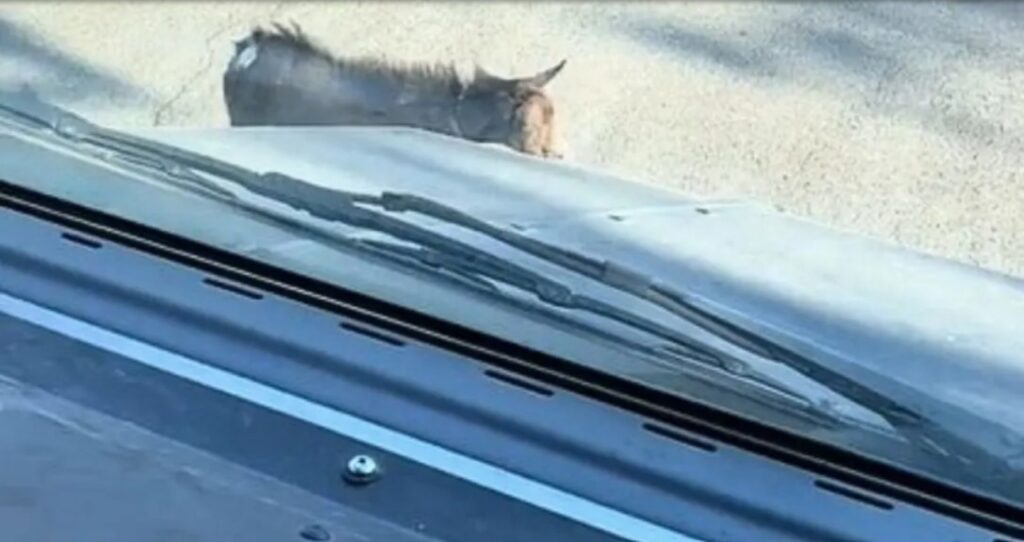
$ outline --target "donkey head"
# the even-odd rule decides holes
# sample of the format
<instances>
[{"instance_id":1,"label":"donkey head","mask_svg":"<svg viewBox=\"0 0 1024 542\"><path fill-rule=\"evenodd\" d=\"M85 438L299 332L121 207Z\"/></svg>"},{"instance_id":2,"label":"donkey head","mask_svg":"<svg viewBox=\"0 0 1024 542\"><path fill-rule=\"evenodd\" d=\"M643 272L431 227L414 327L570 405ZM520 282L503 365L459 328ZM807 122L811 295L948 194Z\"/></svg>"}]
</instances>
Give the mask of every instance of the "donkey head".
<instances>
[{"instance_id":1,"label":"donkey head","mask_svg":"<svg viewBox=\"0 0 1024 542\"><path fill-rule=\"evenodd\" d=\"M508 79L495 76L478 67L471 82L462 90L457 121L465 136L480 141L500 142L524 153L540 156L562 158L557 146L554 104L543 88L562 70L567 61L563 60L555 66L529 77Z\"/></svg>"}]
</instances>

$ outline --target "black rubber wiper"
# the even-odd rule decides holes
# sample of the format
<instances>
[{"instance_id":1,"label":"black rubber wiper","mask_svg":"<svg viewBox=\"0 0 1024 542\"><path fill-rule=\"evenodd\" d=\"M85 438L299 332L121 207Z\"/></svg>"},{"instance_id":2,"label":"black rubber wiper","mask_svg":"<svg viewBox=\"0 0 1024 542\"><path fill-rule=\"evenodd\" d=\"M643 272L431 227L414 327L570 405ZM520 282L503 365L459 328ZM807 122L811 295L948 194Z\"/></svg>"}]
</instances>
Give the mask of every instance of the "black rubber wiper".
<instances>
[{"instance_id":1,"label":"black rubber wiper","mask_svg":"<svg viewBox=\"0 0 1024 542\"><path fill-rule=\"evenodd\" d=\"M124 157L156 167L188 186L294 228L309 226L239 199L235 194L197 173L222 178L248 191L325 220L382 233L423 248L426 259L460 274L491 279L535 294L540 301L553 306L602 316L677 344L697 360L720 365L733 373L753 373L748 365L731 354L698 341L671 328L572 290L568 287L541 274L451 238L394 217L388 213L416 213L485 235L530 255L646 301L746 351L788 367L879 415L919 450L943 465L955 464L965 477L985 479L1018 479L1020 475L1004 459L898 401L829 366L781 346L707 310L686 294L631 268L533 239L520 233L496 227L445 204L414 195L390 193L364 194L323 187L278 173L258 173L199 154L99 127L51 106L15 109L18 116L48 127L64 137L112 151ZM993 427L992 423L979 417L977 427Z\"/></svg>"}]
</instances>

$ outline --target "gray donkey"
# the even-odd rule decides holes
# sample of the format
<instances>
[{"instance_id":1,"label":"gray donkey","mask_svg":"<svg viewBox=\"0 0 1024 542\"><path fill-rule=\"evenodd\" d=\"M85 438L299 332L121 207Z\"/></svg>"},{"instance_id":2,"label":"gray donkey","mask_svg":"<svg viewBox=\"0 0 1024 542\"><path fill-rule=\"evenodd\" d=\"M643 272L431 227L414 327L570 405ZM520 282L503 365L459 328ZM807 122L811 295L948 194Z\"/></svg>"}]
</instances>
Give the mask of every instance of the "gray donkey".
<instances>
[{"instance_id":1,"label":"gray donkey","mask_svg":"<svg viewBox=\"0 0 1024 542\"><path fill-rule=\"evenodd\" d=\"M549 69L530 77L508 79L489 74L478 66L470 77L461 77L452 65L428 64L394 65L379 59L337 57L309 39L296 25L289 29L276 23L270 31L257 28L235 45L235 51L223 78L224 98L232 126L277 125L382 125L415 127L480 142L497 142L528 154L549 157L562 157L556 149L553 103L543 88L564 68L565 60Z\"/></svg>"}]
</instances>

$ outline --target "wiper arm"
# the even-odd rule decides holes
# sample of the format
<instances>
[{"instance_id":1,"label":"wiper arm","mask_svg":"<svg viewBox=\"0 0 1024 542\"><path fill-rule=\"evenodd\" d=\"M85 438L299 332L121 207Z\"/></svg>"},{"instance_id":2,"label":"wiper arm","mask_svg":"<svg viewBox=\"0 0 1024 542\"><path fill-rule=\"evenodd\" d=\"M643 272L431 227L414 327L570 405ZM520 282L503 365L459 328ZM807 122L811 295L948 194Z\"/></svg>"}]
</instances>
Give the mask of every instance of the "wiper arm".
<instances>
[{"instance_id":1,"label":"wiper arm","mask_svg":"<svg viewBox=\"0 0 1024 542\"><path fill-rule=\"evenodd\" d=\"M490 237L533 256L649 302L746 351L788 367L878 414L908 440L945 464L951 460L966 473L983 472L995 477L1015 476L1014 471L1005 460L886 395L826 365L785 348L708 311L687 295L625 266L552 245L492 225L439 202L413 195L389 193L368 195L327 188L276 173L259 174L231 164L177 148L99 127L53 106L37 103L10 105L9 95L0 108L46 127L67 138L89 143L146 162L210 195L292 227L306 226L239 199L234 193L195 174L195 170L231 181L251 192L301 210L319 218L376 231L428 248L459 272L494 279L535 294L542 302L599 315L684 346L686 350L735 372L747 372L746 363L662 325L587 296L575 293L560 283L471 246L362 206L376 206L388 212L413 212L459 226Z\"/></svg>"}]
</instances>

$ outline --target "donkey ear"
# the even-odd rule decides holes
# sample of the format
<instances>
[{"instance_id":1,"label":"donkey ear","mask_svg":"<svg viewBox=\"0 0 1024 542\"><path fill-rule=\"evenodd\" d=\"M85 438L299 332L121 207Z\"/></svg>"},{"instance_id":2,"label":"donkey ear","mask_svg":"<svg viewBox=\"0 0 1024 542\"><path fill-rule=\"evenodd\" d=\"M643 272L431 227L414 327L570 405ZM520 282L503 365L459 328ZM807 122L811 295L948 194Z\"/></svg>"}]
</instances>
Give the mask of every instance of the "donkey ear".
<instances>
[{"instance_id":1,"label":"donkey ear","mask_svg":"<svg viewBox=\"0 0 1024 542\"><path fill-rule=\"evenodd\" d=\"M513 92L519 80L504 78L493 74L478 65L475 65L473 77L469 85L466 90L468 92Z\"/></svg>"},{"instance_id":2,"label":"donkey ear","mask_svg":"<svg viewBox=\"0 0 1024 542\"><path fill-rule=\"evenodd\" d=\"M474 67L474 79L483 81L497 79L497 77L492 74L477 63Z\"/></svg>"},{"instance_id":3,"label":"donkey ear","mask_svg":"<svg viewBox=\"0 0 1024 542\"><path fill-rule=\"evenodd\" d=\"M542 88L548 84L556 76L557 76L564 67L568 59L564 59L554 66L531 77L522 79L521 78L520 83L537 88Z\"/></svg>"}]
</instances>

